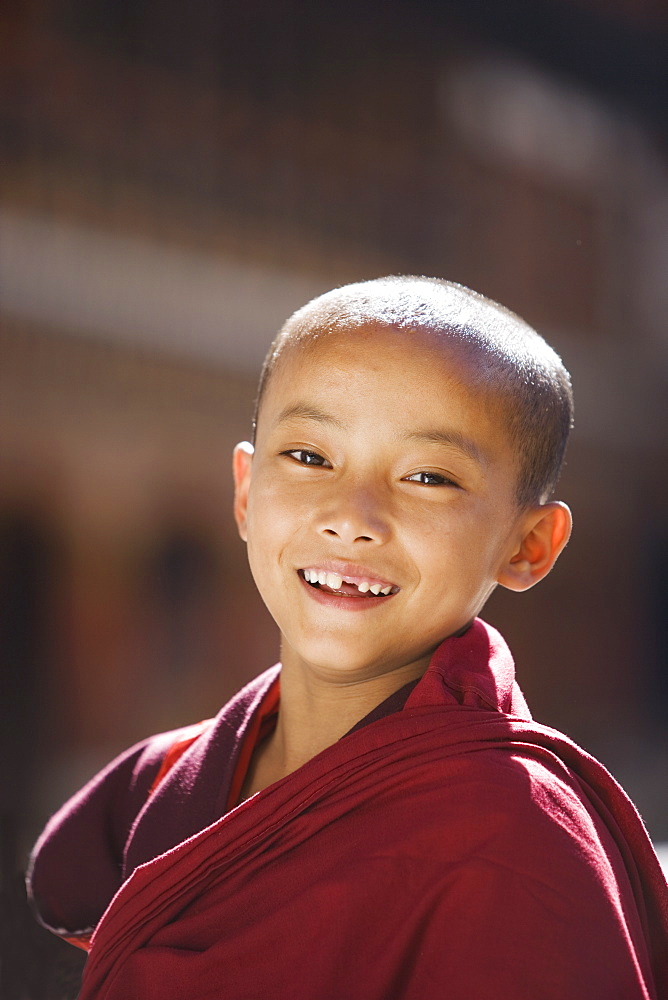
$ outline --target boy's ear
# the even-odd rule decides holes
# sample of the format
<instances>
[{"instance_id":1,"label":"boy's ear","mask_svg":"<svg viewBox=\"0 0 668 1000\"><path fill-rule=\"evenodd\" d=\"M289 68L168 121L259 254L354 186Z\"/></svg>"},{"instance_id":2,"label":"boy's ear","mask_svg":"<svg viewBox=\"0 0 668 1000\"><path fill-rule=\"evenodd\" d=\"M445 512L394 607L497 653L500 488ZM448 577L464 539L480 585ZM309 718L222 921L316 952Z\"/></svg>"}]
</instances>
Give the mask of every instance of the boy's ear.
<instances>
[{"instance_id":1,"label":"boy's ear","mask_svg":"<svg viewBox=\"0 0 668 1000\"><path fill-rule=\"evenodd\" d=\"M498 583L511 590L520 592L528 589L547 576L570 537L572 518L570 510L563 502L554 501L532 508L523 519L522 536L520 544L503 567L498 577Z\"/></svg>"},{"instance_id":2,"label":"boy's ear","mask_svg":"<svg viewBox=\"0 0 668 1000\"><path fill-rule=\"evenodd\" d=\"M254 448L250 442L244 441L236 445L233 454L233 473L235 489L234 502L234 515L240 536L245 542L247 538L246 521L248 495L251 477Z\"/></svg>"}]
</instances>

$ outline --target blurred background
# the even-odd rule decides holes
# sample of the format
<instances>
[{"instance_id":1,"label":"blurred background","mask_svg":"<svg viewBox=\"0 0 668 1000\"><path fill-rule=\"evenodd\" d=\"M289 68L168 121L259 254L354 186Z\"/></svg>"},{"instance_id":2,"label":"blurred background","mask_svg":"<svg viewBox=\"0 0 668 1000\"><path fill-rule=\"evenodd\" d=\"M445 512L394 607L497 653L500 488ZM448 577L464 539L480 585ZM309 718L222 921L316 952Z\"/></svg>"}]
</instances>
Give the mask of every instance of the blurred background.
<instances>
[{"instance_id":1,"label":"blurred background","mask_svg":"<svg viewBox=\"0 0 668 1000\"><path fill-rule=\"evenodd\" d=\"M273 333L292 310L333 285L390 273L426 273L463 282L518 311L554 344L574 376L577 426L559 493L575 511L574 538L551 578L527 595L496 594L485 615L507 635L516 656L519 678L537 719L562 729L603 761L630 791L656 841L668 840L668 613L668 424L665 405L668 364L668 8L663 0L426 0L316 4L298 0L192 0L6 0L0 11L0 706L3 934L0 996L36 999L71 996L77 965L25 913L19 882L30 846L50 812L110 757L146 734L210 716L241 684L277 659L277 632L254 590L231 516L230 453L235 442L248 436L257 373Z\"/></svg>"}]
</instances>

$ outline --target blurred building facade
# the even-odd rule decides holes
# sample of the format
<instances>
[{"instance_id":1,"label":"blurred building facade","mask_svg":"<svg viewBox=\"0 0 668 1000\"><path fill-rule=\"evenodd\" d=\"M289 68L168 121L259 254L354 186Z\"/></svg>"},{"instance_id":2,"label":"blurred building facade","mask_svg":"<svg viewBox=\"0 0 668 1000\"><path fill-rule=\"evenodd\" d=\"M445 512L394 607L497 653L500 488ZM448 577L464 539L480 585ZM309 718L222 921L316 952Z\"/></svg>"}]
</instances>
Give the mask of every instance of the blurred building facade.
<instances>
[{"instance_id":1,"label":"blurred building facade","mask_svg":"<svg viewBox=\"0 0 668 1000\"><path fill-rule=\"evenodd\" d=\"M389 273L437 274L472 286L518 311L555 345L574 375L577 427L560 493L575 510L575 537L552 578L526 596L495 594L486 615L508 635L534 715L564 730L610 765L638 802L654 836L668 839L666 617L668 562L668 423L664 406L668 355L668 184L665 108L656 80L666 29L663 4L565 0L541 5L542 21L520 0L504 5L369 4L347 11L294 2L198 5L32 0L5 5L0 15L0 127L4 149L0 219L0 514L2 629L3 814L12 820L19 858L48 812L109 756L147 733L211 715L232 692L278 656L276 630L256 597L231 517L230 453L234 442L249 435L255 376L272 335L290 310L334 284ZM613 73L618 47L629 72Z\"/></svg>"}]
</instances>

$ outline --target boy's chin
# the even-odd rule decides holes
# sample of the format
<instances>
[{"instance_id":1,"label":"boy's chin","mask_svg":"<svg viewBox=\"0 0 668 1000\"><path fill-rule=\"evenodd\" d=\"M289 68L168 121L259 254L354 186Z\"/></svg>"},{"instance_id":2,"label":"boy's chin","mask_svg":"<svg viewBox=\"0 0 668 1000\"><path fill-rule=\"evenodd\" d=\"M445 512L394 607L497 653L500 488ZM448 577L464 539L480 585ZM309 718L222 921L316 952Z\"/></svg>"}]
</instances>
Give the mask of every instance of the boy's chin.
<instances>
[{"instance_id":1,"label":"boy's chin","mask_svg":"<svg viewBox=\"0 0 668 1000\"><path fill-rule=\"evenodd\" d=\"M459 637L463 635L469 630L472 625L474 620L477 615L475 615L468 620L465 624L458 628L450 634L447 638L455 638Z\"/></svg>"},{"instance_id":2,"label":"boy's chin","mask_svg":"<svg viewBox=\"0 0 668 1000\"><path fill-rule=\"evenodd\" d=\"M333 685L352 685L375 681L412 668L410 672L418 674L426 669L433 650L408 652L403 656L396 656L396 650L380 652L360 650L359 645L349 649L346 644L336 643L328 644L324 649L321 644L316 648L296 650L288 643L284 642L282 649L282 662L284 670L294 670Z\"/></svg>"}]
</instances>

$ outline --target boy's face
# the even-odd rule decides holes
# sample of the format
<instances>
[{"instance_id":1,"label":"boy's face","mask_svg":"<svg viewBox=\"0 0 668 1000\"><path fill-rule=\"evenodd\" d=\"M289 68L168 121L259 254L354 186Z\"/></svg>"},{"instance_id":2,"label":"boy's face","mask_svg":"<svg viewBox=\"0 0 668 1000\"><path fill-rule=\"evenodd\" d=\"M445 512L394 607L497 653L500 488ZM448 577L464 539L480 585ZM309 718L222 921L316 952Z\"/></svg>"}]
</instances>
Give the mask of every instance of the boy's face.
<instances>
[{"instance_id":1,"label":"boy's face","mask_svg":"<svg viewBox=\"0 0 668 1000\"><path fill-rule=\"evenodd\" d=\"M498 412L475 387L474 374L456 347L443 345L430 333L375 329L325 335L303 347L288 347L272 376L262 403L254 456L237 458L236 515L257 587L281 631L284 669L297 665L333 682L352 683L407 668L417 676L424 669L434 649L445 638L463 628L478 614L524 535L523 513L515 504L517 461Z\"/></svg>"}]
</instances>

